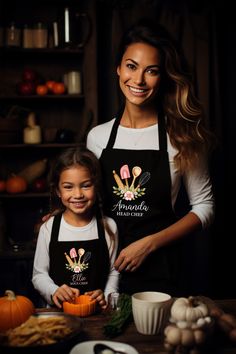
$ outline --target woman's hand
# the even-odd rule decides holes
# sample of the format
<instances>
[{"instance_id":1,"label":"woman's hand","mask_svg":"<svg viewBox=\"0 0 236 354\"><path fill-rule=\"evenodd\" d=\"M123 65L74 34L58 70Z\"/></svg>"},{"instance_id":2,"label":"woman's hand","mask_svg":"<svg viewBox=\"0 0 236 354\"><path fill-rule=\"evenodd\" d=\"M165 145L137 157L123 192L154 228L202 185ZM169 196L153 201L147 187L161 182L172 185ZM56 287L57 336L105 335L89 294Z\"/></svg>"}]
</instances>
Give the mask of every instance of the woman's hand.
<instances>
[{"instance_id":1,"label":"woman's hand","mask_svg":"<svg viewBox=\"0 0 236 354\"><path fill-rule=\"evenodd\" d=\"M116 260L114 265L117 271L120 272L124 270L132 272L136 270L143 262L146 258L152 251L152 245L151 238L152 237L148 236L143 238L132 243L123 249L121 251L117 259Z\"/></svg>"},{"instance_id":2,"label":"woman's hand","mask_svg":"<svg viewBox=\"0 0 236 354\"><path fill-rule=\"evenodd\" d=\"M96 300L99 304L102 309L106 309L107 307L107 303L105 299L104 292L100 289L96 290L87 292L85 292L85 294L91 296L91 299L96 299Z\"/></svg>"},{"instance_id":3,"label":"woman's hand","mask_svg":"<svg viewBox=\"0 0 236 354\"><path fill-rule=\"evenodd\" d=\"M64 301L73 302L75 298L79 296L79 290L75 288L72 288L65 284L64 284L58 288L54 293L52 296L52 299L54 303L58 308L62 308L62 302Z\"/></svg>"},{"instance_id":4,"label":"woman's hand","mask_svg":"<svg viewBox=\"0 0 236 354\"><path fill-rule=\"evenodd\" d=\"M56 215L61 211L58 209L56 209L52 212L47 214L42 217L42 222L45 222L49 220L50 218L51 217Z\"/></svg>"},{"instance_id":5,"label":"woman's hand","mask_svg":"<svg viewBox=\"0 0 236 354\"><path fill-rule=\"evenodd\" d=\"M42 217L42 222L45 222L49 220L49 218L53 215L49 213L47 214Z\"/></svg>"}]
</instances>

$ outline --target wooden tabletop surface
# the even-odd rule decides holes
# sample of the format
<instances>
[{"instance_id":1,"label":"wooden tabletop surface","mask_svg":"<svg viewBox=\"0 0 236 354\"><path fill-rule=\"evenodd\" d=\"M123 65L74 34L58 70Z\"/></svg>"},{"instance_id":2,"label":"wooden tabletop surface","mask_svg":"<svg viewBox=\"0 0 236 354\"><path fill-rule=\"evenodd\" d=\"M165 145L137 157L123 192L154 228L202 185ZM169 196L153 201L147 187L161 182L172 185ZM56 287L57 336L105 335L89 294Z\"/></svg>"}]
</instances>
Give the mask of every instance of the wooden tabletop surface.
<instances>
[{"instance_id":1,"label":"wooden tabletop surface","mask_svg":"<svg viewBox=\"0 0 236 354\"><path fill-rule=\"evenodd\" d=\"M103 332L103 326L108 323L110 316L106 313L100 313L95 315L90 316L83 319L84 323L84 331L83 340L111 340L125 343L131 345L137 350L139 354L167 354L168 352L164 346L164 335L143 335L138 333L133 322L130 323L125 329L122 334L111 339L106 337ZM222 332L213 335L209 346L202 351L205 354L236 354L236 343L232 343ZM236 316L236 299L229 299L225 300L214 300L225 312L230 313ZM46 309L40 309L41 312Z\"/></svg>"}]
</instances>

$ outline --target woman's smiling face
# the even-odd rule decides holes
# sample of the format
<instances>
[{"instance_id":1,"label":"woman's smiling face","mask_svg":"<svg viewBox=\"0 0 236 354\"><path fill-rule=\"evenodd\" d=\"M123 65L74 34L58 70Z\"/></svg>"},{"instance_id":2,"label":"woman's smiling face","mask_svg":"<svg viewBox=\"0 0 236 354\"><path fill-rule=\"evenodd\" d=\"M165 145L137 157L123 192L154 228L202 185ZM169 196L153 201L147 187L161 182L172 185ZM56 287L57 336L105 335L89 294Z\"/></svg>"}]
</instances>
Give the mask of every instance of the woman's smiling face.
<instances>
[{"instance_id":1,"label":"woman's smiling face","mask_svg":"<svg viewBox=\"0 0 236 354\"><path fill-rule=\"evenodd\" d=\"M132 104L138 105L142 105L150 101L156 94L160 85L160 55L158 50L154 47L148 44L140 42L141 43L135 43L128 46L123 56L121 63L117 68L117 72L119 79L120 87L127 101L128 101Z\"/></svg>"}]
</instances>

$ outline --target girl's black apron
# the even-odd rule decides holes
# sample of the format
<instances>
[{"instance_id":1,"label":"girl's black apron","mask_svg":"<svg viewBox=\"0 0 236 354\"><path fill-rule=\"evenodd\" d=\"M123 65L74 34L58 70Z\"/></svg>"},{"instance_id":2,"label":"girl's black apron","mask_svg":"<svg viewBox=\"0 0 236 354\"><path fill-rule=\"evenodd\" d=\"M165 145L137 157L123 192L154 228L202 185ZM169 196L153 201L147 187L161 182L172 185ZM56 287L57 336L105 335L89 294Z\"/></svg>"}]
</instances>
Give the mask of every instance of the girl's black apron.
<instances>
[{"instance_id":1,"label":"girl's black apron","mask_svg":"<svg viewBox=\"0 0 236 354\"><path fill-rule=\"evenodd\" d=\"M58 241L58 237L62 214L57 214L54 219L51 236L51 240L49 246L49 254L50 260L49 275L58 286L64 284L79 289L81 294L87 291L99 289L104 290L108 277L110 266L109 253L105 236L105 232L100 220L97 217L98 239L85 241Z\"/></svg>"},{"instance_id":2,"label":"girl's black apron","mask_svg":"<svg viewBox=\"0 0 236 354\"><path fill-rule=\"evenodd\" d=\"M102 182L104 189L104 203L107 214L114 218L117 223L119 231L119 248L120 250L134 241L163 229L175 222L176 218L172 208L171 197L171 180L169 162L167 148L167 137L165 128L164 119L160 117L158 122L159 146L159 150L133 150L117 149L113 148L115 141L121 117L115 119L107 146L102 152L100 159L102 170ZM168 292L174 295L178 293L177 286L178 261L176 262L178 255L178 246L176 245L163 247L148 256L141 266L134 272L122 272L120 279L120 292L125 292L130 294L141 291L161 291Z\"/></svg>"}]
</instances>

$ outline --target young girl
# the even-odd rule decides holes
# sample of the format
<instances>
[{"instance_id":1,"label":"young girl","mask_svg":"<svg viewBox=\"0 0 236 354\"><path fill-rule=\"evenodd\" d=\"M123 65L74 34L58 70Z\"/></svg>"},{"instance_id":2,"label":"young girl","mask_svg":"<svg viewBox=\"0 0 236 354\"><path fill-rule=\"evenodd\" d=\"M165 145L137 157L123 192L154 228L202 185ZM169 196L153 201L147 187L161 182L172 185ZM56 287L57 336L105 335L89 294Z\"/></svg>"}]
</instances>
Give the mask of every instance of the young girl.
<instances>
[{"instance_id":1,"label":"young girl","mask_svg":"<svg viewBox=\"0 0 236 354\"><path fill-rule=\"evenodd\" d=\"M103 215L100 200L99 190L101 181L99 162L92 152L84 147L66 149L57 159L51 171L51 185L53 208L60 208L62 211L42 224L39 232L34 260L32 281L35 288L47 302L50 305L55 305L61 309L63 301L73 301L74 297L85 293L96 299L102 308L106 308L106 298L109 293L118 291L118 274L113 265L116 255L118 243L117 227L114 220Z\"/></svg>"}]
</instances>

